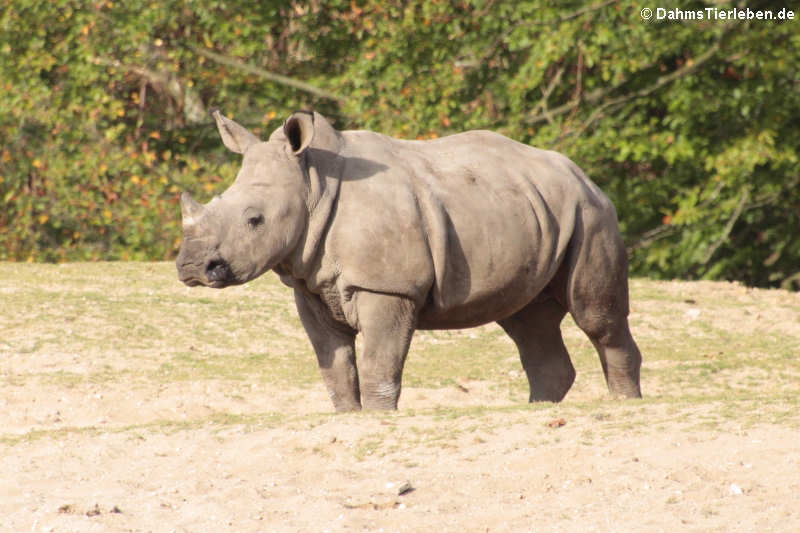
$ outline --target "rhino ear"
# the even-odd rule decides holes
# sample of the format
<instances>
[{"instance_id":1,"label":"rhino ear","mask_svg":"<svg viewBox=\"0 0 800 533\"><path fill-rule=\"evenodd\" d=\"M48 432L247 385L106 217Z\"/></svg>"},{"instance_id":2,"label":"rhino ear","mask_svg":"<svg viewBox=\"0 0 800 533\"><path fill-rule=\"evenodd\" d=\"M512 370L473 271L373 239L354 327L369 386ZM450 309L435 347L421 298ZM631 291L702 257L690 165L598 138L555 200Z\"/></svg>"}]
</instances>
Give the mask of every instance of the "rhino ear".
<instances>
[{"instance_id":1,"label":"rhino ear","mask_svg":"<svg viewBox=\"0 0 800 533\"><path fill-rule=\"evenodd\" d=\"M259 138L238 123L224 116L218 108L214 108L211 113L215 120L221 137L225 146L233 152L243 154L249 146L261 142Z\"/></svg>"},{"instance_id":2,"label":"rhino ear","mask_svg":"<svg viewBox=\"0 0 800 533\"><path fill-rule=\"evenodd\" d=\"M287 119L283 127L284 134L290 145L294 155L298 156L306 150L312 141L314 136L314 117L312 112L302 111L295 113Z\"/></svg>"},{"instance_id":3,"label":"rhino ear","mask_svg":"<svg viewBox=\"0 0 800 533\"><path fill-rule=\"evenodd\" d=\"M192 226L203 213L204 206L195 200L193 198L189 193L185 192L181 196L181 208L183 227Z\"/></svg>"}]
</instances>

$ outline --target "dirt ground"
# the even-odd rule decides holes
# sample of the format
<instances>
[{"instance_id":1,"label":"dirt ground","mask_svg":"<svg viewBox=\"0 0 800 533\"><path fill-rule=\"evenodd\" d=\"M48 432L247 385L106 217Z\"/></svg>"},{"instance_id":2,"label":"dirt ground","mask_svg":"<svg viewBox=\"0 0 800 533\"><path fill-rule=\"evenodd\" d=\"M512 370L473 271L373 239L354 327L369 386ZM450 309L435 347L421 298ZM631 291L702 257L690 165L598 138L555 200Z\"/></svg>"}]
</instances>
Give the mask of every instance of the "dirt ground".
<instances>
[{"instance_id":1,"label":"dirt ground","mask_svg":"<svg viewBox=\"0 0 800 533\"><path fill-rule=\"evenodd\" d=\"M523 394L498 393L497 381L461 377L449 385L404 387L399 412L334 415L320 381L286 384L256 377L186 379L154 378L152 357L129 350L92 344L77 317L73 331L55 324L26 322L39 316L23 304L16 313L8 309L24 294L9 281L16 271L8 267L0 278L0 297L6 310L0 316L2 379L0 406L0 531L18 532L378 531L527 532L800 531L800 424L796 357L786 363L784 384L761 400L710 389L698 394L682 390L680 373L660 374L671 362L657 358L643 377L643 390L656 392L655 399L627 402L606 397L598 373L578 368L578 382L562 404L527 406ZM705 297L724 298L728 284L682 285L680 290L662 285L639 287L639 313L658 303L657 291L678 294L674 305L694 305ZM788 330L794 336L800 311L795 294L763 290L763 317L776 297L790 312ZM65 286L77 294L94 295L105 281ZM105 368L75 380L72 372L93 366L79 344ZM640 321L633 334L658 340L657 327ZM36 345L35 336L46 339L57 331L73 340ZM45 285L35 276L26 282L31 295ZM729 374L746 383L747 366ZM792 358L798 337L787 335ZM688 388L703 377L686 377ZM107 377L122 368L124 377ZM736 322L725 326L735 336Z\"/></svg>"}]
</instances>

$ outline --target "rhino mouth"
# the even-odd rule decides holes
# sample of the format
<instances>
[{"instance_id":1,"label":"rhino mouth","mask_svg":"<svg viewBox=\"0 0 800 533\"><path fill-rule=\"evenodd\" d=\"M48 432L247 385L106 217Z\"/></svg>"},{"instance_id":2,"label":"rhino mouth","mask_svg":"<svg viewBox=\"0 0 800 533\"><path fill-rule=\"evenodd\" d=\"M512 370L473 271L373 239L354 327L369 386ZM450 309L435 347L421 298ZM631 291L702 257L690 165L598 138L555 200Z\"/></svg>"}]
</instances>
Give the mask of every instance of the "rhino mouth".
<instances>
[{"instance_id":1,"label":"rhino mouth","mask_svg":"<svg viewBox=\"0 0 800 533\"><path fill-rule=\"evenodd\" d=\"M237 278L230 265L227 261L219 259L214 259L209 261L203 266L190 263L184 263L179 266L179 280L189 287L204 286L212 288L223 288L228 286L241 284L243 282Z\"/></svg>"},{"instance_id":2,"label":"rhino mouth","mask_svg":"<svg viewBox=\"0 0 800 533\"><path fill-rule=\"evenodd\" d=\"M179 280L184 284L189 287L198 287L202 286L204 287L221 289L229 286L239 284L235 282L215 281L209 281L198 278L189 278Z\"/></svg>"},{"instance_id":3,"label":"rhino mouth","mask_svg":"<svg viewBox=\"0 0 800 533\"><path fill-rule=\"evenodd\" d=\"M191 287L201 286L206 284L205 282L199 274L199 268L188 268L192 265L186 263L178 265L178 277L179 281L188 286Z\"/></svg>"}]
</instances>

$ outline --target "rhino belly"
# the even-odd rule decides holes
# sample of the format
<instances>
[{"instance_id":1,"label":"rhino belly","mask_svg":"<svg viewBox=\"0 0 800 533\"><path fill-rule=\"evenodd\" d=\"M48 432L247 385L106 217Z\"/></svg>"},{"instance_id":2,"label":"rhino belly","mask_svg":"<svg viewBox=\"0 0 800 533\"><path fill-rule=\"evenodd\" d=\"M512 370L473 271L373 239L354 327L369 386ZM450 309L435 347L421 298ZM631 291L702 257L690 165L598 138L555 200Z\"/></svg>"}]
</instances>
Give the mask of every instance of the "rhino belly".
<instances>
[{"instance_id":1,"label":"rhino belly","mask_svg":"<svg viewBox=\"0 0 800 533\"><path fill-rule=\"evenodd\" d=\"M443 309L432 306L423 309L418 322L418 329L426 330L471 328L506 318L518 311L534 299L542 290L519 291L510 296L502 291L494 295L489 295Z\"/></svg>"},{"instance_id":2,"label":"rhino belly","mask_svg":"<svg viewBox=\"0 0 800 533\"><path fill-rule=\"evenodd\" d=\"M443 281L439 280L433 285L419 318L419 329L451 329L473 327L510 316L532 301L549 283L558 267L555 254L543 253L537 242L517 236L508 241L497 236L490 242L481 242L471 248L468 243L463 244L464 248L449 255Z\"/></svg>"}]
</instances>

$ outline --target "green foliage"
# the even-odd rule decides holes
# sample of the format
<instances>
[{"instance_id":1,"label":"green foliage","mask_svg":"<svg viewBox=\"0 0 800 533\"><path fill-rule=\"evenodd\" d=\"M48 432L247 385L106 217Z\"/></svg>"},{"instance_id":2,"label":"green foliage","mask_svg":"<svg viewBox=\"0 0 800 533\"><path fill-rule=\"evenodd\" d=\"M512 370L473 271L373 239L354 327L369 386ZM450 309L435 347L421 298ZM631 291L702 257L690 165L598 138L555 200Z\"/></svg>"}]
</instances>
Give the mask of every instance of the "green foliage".
<instances>
[{"instance_id":1,"label":"green foliage","mask_svg":"<svg viewBox=\"0 0 800 533\"><path fill-rule=\"evenodd\" d=\"M171 258L179 242L178 192L186 188L210 197L232 180L238 162L222 149L206 112L217 105L265 137L295 108L314 108L331 117L339 128L367 128L406 138L430 138L473 128L493 129L527 143L564 152L578 162L615 201L635 273L659 277L739 279L753 285L800 287L800 162L800 95L796 80L800 56L799 12L793 21L643 21L638 4L626 1L569 2L556 7L544 1L443 0L292 2L151 1L147 2L7 0L0 22L0 191L5 207L0 214L0 259L38 260ZM705 2L677 2L680 9L704 9Z\"/></svg>"}]
</instances>

